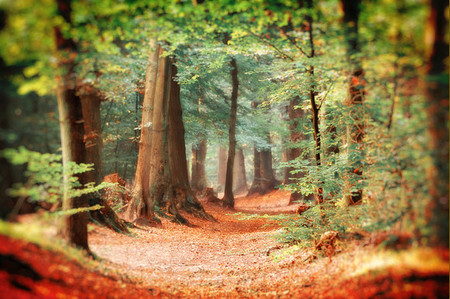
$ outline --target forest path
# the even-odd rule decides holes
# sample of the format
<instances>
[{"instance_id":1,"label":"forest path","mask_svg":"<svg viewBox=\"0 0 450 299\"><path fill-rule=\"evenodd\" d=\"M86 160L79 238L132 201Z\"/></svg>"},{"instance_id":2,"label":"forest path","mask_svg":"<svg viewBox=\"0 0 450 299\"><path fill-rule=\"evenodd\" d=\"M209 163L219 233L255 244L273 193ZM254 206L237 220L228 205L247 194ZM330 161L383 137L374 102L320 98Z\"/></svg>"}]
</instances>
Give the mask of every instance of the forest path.
<instances>
[{"instance_id":1,"label":"forest path","mask_svg":"<svg viewBox=\"0 0 450 299\"><path fill-rule=\"evenodd\" d=\"M119 234L103 227L96 227L89 235L90 249L112 270L129 277L129 281L149 291L154 297L203 298L370 298L380 296L408 298L409 292L420 297L431 298L436 294L448 294L448 254L448 250L440 253L438 260L436 251L427 249L404 253L412 257L406 258L401 256L393 258L393 253L378 254L374 245L363 241L347 242L333 258L321 257L308 248L283 248L273 237L280 228L275 221L268 218L242 219L247 214L266 214L292 213L297 206L287 206L289 194L283 191L276 191L262 197L238 198L236 202L236 211L225 210L215 205L203 203L206 211L219 221L213 222L199 219L184 214L195 227L188 227L163 220L163 227L140 227L132 230L133 236ZM437 261L428 268L411 261L419 260L425 256ZM248 213L235 214L243 210Z\"/></svg>"},{"instance_id":2,"label":"forest path","mask_svg":"<svg viewBox=\"0 0 450 299\"><path fill-rule=\"evenodd\" d=\"M98 227L89 235L90 249L99 257L108 262L109 266L130 275L143 284L174 294L186 295L193 294L209 296L234 292L249 292L249 296L258 292L266 292L273 291L262 287L272 285L275 280L283 280L279 270L275 271L276 264L267 253L280 244L272 237L279 228L273 220L265 219L242 220L234 214L245 208L249 212L268 213L291 212L295 211L296 206L287 206L290 194L278 190L254 202L251 198L237 198L236 211L226 210L214 205L203 203L207 212L215 218L217 222L206 221L185 215L195 227L187 227L163 220L163 228L141 227L133 230L134 237L117 234L107 229Z\"/></svg>"}]
</instances>

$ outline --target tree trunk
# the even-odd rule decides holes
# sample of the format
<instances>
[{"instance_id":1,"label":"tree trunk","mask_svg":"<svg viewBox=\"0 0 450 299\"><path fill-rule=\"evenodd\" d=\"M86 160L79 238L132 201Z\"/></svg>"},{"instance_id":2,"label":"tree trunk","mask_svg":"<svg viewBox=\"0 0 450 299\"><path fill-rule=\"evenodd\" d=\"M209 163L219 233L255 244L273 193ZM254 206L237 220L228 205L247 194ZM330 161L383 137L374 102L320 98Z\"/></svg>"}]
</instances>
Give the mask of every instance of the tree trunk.
<instances>
[{"instance_id":1,"label":"tree trunk","mask_svg":"<svg viewBox=\"0 0 450 299\"><path fill-rule=\"evenodd\" d=\"M60 60L59 67L64 74L59 81L56 94L60 121L60 127L64 175L64 183L63 210L82 208L88 206L88 201L86 196L82 196L75 198L70 198L69 193L69 184L70 178L67 172L69 162L85 163L84 131L82 110L80 98L76 94L76 76L74 71L75 65L73 58ZM67 241L71 244L84 249L89 252L87 228L88 218L87 212L81 212L73 215L65 216L61 219L60 226L60 232ZM57 48L61 54L70 57L76 56L77 50L76 46L72 39L65 38L62 34L60 27L55 27L55 38ZM58 13L64 20L67 24L71 24L71 0L57 0ZM86 183L85 174L78 174L78 178L81 184Z\"/></svg>"},{"instance_id":2,"label":"tree trunk","mask_svg":"<svg viewBox=\"0 0 450 299\"><path fill-rule=\"evenodd\" d=\"M85 178L88 183L92 182L96 185L100 184L103 180L102 171L102 162L101 157L102 145L101 128L100 101L98 92L90 86L83 86L78 92L80 96L83 116L85 153L86 154L85 163L94 164L94 170L85 173ZM91 211L90 214L91 218L103 225L119 232L129 232L125 224L117 215L102 196L96 196L88 195L90 204L91 205L99 204L103 207L99 210Z\"/></svg>"},{"instance_id":3,"label":"tree trunk","mask_svg":"<svg viewBox=\"0 0 450 299\"><path fill-rule=\"evenodd\" d=\"M265 190L263 190L262 181L263 179L261 173L262 175L261 166L261 156L255 144L254 149L254 176L253 181L248 193L247 192L247 196L249 196L256 193L263 194L264 194Z\"/></svg>"},{"instance_id":4,"label":"tree trunk","mask_svg":"<svg viewBox=\"0 0 450 299\"><path fill-rule=\"evenodd\" d=\"M445 37L448 24L444 13L448 10L448 1L432 0L429 20L428 24L430 44L427 45L429 49L428 74L426 85L426 93L428 105L429 123L429 132L431 136L431 148L432 164L428 170L428 181L431 201L427 208L426 214L431 228L431 234L430 239L432 244L449 248L449 242L449 140L448 117L449 94L448 73L445 62L448 58L449 54L449 49Z\"/></svg>"},{"instance_id":5,"label":"tree trunk","mask_svg":"<svg viewBox=\"0 0 450 299\"><path fill-rule=\"evenodd\" d=\"M227 150L223 147L219 147L218 156L218 183L220 190L224 190L226 177L227 154Z\"/></svg>"},{"instance_id":6,"label":"tree trunk","mask_svg":"<svg viewBox=\"0 0 450 299\"><path fill-rule=\"evenodd\" d=\"M245 165L245 160L242 148L240 148L236 151L233 169L233 190L234 194L248 193L248 188L246 176Z\"/></svg>"},{"instance_id":7,"label":"tree trunk","mask_svg":"<svg viewBox=\"0 0 450 299\"><path fill-rule=\"evenodd\" d=\"M264 191L264 194L274 189L279 183L275 177L273 167L273 165L272 158L273 160L271 148L267 148L269 149L263 149L260 154L261 156L261 171L262 183ZM268 132L266 139L267 138L268 143L271 144L270 135Z\"/></svg>"},{"instance_id":8,"label":"tree trunk","mask_svg":"<svg viewBox=\"0 0 450 299\"><path fill-rule=\"evenodd\" d=\"M193 191L199 194L204 192L207 186L206 172L205 167L205 163L207 151L207 146L206 137L202 134L200 134L197 144L192 145L191 154L191 187ZM199 105L198 110L200 114L203 113L201 105L202 105L202 100L203 99L199 98L198 105Z\"/></svg>"},{"instance_id":9,"label":"tree trunk","mask_svg":"<svg viewBox=\"0 0 450 299\"><path fill-rule=\"evenodd\" d=\"M310 66L308 71L310 78L310 90L309 94L312 113L313 129L313 136L315 143L314 155L315 155L316 166L319 168L321 165L321 135L319 129L319 109L317 105L315 96L316 92L315 87L314 66ZM313 20L311 15L307 15L306 19L309 25L308 27L308 31L310 47L310 57L313 58L315 57L315 50L313 36ZM323 203L323 188L319 186L317 189L315 194L318 205L319 204ZM308 0L308 8L311 9L313 8L312 0ZM319 185L324 182L318 182Z\"/></svg>"},{"instance_id":10,"label":"tree trunk","mask_svg":"<svg viewBox=\"0 0 450 299\"><path fill-rule=\"evenodd\" d=\"M305 116L304 110L300 108L296 108L300 103L299 98L295 98L290 101L288 112L290 123L289 127L290 133L290 147L286 149L287 157L287 161L292 161L299 158L299 159L303 158L303 150L301 149L299 143L307 137L302 133L303 129L300 126L302 120ZM296 184L298 180L304 176L304 172L290 173L296 169L292 167L288 167L289 177L287 183L290 184ZM299 192L293 192L290 196L290 203L303 199L303 195Z\"/></svg>"},{"instance_id":11,"label":"tree trunk","mask_svg":"<svg viewBox=\"0 0 450 299\"><path fill-rule=\"evenodd\" d=\"M347 44L347 56L353 68L350 78L349 89L349 97L345 104L349 107L349 116L351 115L354 124L349 128L350 132L350 137L348 141L348 149L352 143L358 145L358 150L361 150L365 133L364 114L364 107L365 87L366 83L364 77L364 71L359 62L353 57L359 52L358 35L358 22L361 0L341 0L344 13L343 21L346 28ZM358 190L353 192L348 199L349 204L354 204L362 201L363 189ZM362 162L358 160L359 161L351 161L351 173L356 174L362 179Z\"/></svg>"},{"instance_id":12,"label":"tree trunk","mask_svg":"<svg viewBox=\"0 0 450 299\"><path fill-rule=\"evenodd\" d=\"M186 160L186 152L184 136L184 129L180 99L180 88L175 79L177 72L173 58L164 56L163 48L159 47L151 61L153 66L149 71L148 82L152 82L149 86L148 93L153 96L153 101L148 111L152 111L152 120L151 130L148 134L151 140L149 164L143 166L150 169L148 184L149 188L149 198L145 201L133 201L133 207L136 211L137 217L154 221L153 208L153 203L158 204L162 215L180 223L189 224L179 213L180 208L198 217L209 219L214 219L206 213L190 188ZM151 72L156 73L156 77L150 76Z\"/></svg>"},{"instance_id":13,"label":"tree trunk","mask_svg":"<svg viewBox=\"0 0 450 299\"><path fill-rule=\"evenodd\" d=\"M65 211L67 210L88 207L88 200L86 195L74 198L70 198L69 192L70 176L67 172L69 162L81 163L85 163L85 150L83 140L84 135L83 120L81 102L73 87L75 83L67 80L71 80L66 77L64 82L60 82L57 94L58 107L60 118L60 125L63 161L63 168L65 169L64 180L65 185L63 202L62 206ZM89 252L87 233L87 229L88 217L87 212L83 212L63 217L60 231L64 238L71 244L84 249ZM85 174L77 174L79 181L83 186L86 183Z\"/></svg>"},{"instance_id":14,"label":"tree trunk","mask_svg":"<svg viewBox=\"0 0 450 299\"><path fill-rule=\"evenodd\" d=\"M153 40L150 44L150 50L147 68L142 107L141 133L139 143L139 151L133 190L133 196L127 210L127 217L130 221L140 217L153 219L154 204L150 197L150 163L152 151L152 143L153 107L155 98L158 66L159 58L160 46Z\"/></svg>"},{"instance_id":15,"label":"tree trunk","mask_svg":"<svg viewBox=\"0 0 450 299\"><path fill-rule=\"evenodd\" d=\"M225 191L223 201L224 206L230 208L234 208L234 197L232 188L233 186L233 170L235 154L236 141L235 136L236 128L237 106L238 90L239 86L238 75L238 71L236 61L234 57L230 60L231 70L230 72L232 80L232 85L231 106L229 124L229 146L227 164L226 176L225 187Z\"/></svg>"}]
</instances>

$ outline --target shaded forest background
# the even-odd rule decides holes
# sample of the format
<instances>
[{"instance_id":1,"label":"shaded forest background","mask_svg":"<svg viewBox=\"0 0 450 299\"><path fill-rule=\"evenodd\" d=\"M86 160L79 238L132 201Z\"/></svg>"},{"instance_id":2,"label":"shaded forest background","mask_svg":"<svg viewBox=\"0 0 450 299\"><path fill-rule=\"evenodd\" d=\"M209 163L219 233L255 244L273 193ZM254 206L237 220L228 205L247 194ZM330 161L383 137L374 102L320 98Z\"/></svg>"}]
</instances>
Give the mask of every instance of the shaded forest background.
<instances>
[{"instance_id":1,"label":"shaded forest background","mask_svg":"<svg viewBox=\"0 0 450 299\"><path fill-rule=\"evenodd\" d=\"M131 196L129 221L139 217L152 220L169 215L180 221L178 210L182 209L208 219L197 199L208 187L223 193L223 206L234 207L234 194L264 193L277 188L291 190L291 202L302 202L307 210L300 219L290 223L286 235L288 241L317 238L329 230L348 232L363 228L370 231L395 229L409 233L415 243L448 246L448 1L390 0L366 1L134 1L0 1L1 23L0 40L2 101L0 143L2 157L1 216L12 219L27 199L29 210L39 206L54 211L80 209L84 210L68 217L69 241L88 249L86 233L78 231L87 221L86 211L100 203L103 177L114 173L126 180ZM108 202L116 212L123 211L123 201ZM90 171L87 165L69 166L69 162L93 164Z\"/></svg>"}]
</instances>

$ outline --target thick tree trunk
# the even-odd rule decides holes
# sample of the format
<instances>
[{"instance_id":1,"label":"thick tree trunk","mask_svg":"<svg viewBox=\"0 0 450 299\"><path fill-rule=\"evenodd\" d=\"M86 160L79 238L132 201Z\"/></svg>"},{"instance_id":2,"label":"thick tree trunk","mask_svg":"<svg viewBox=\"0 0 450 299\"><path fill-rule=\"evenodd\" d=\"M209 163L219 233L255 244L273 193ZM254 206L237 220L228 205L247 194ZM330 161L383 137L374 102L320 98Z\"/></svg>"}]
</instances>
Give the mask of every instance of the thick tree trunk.
<instances>
[{"instance_id":1,"label":"thick tree trunk","mask_svg":"<svg viewBox=\"0 0 450 299\"><path fill-rule=\"evenodd\" d=\"M231 70L230 72L232 80L232 87L231 104L229 124L229 146L227 164L226 176L225 187L225 191L223 201L224 206L230 208L234 208L234 197L232 188L233 186L233 170L235 155L236 140L235 137L236 128L237 106L238 90L239 86L238 75L238 71L236 62L235 58L231 58L230 64L231 66Z\"/></svg>"},{"instance_id":2,"label":"thick tree trunk","mask_svg":"<svg viewBox=\"0 0 450 299\"><path fill-rule=\"evenodd\" d=\"M448 115L449 95L448 72L445 63L449 55L449 49L445 38L446 30L448 23L445 16L445 12L448 11L448 1L432 0L428 28L431 32L429 38L430 44L428 45L429 49L428 76L426 84L426 94L428 103L429 125L429 132L431 136L431 146L432 164L428 170L428 183L431 197L431 201L427 208L426 215L428 219L432 232L430 237L432 244L449 248L449 142Z\"/></svg>"},{"instance_id":3,"label":"thick tree trunk","mask_svg":"<svg viewBox=\"0 0 450 299\"><path fill-rule=\"evenodd\" d=\"M64 75L62 75L56 93L60 122L61 139L64 174L64 183L63 210L67 210L88 207L88 201L86 196L71 198L69 192L70 177L67 171L69 162L85 163L84 131L82 109L80 98L76 95L76 76L74 71L75 65L73 59L62 59L59 66ZM60 232L67 241L71 244L84 249L89 252L87 228L88 218L87 212L82 212L72 215L62 217L60 224ZM55 35L56 45L61 54L70 57L78 51L73 40L64 37L59 27L55 27ZM57 0L58 9L58 13L64 20L67 24L71 24L71 0ZM86 183L85 174L79 174L78 177L81 184Z\"/></svg>"},{"instance_id":4,"label":"thick tree trunk","mask_svg":"<svg viewBox=\"0 0 450 299\"><path fill-rule=\"evenodd\" d=\"M78 90L81 101L83 117L85 150L86 152L85 163L94 164L94 170L85 173L85 178L88 183L92 182L96 185L100 184L103 180L102 171L102 165L101 154L102 146L101 127L100 104L100 100L97 91L90 86L85 86ZM124 222L119 218L115 212L101 196L96 196L88 195L90 205L100 204L103 207L99 210L91 211L90 214L91 218L103 225L120 232L129 232Z\"/></svg>"},{"instance_id":5,"label":"thick tree trunk","mask_svg":"<svg viewBox=\"0 0 450 299\"><path fill-rule=\"evenodd\" d=\"M67 82L61 82L57 92L58 107L60 118L60 123L61 139L63 159L63 168L65 169L64 180L65 187L62 208L66 210L88 207L88 200L86 195L74 198L70 198L69 189L70 176L67 172L69 162L85 163L85 150L83 140L84 135L83 120L81 102L73 87L75 83L66 77ZM88 215L86 211L72 215L64 216L61 222L60 232L69 243L89 251L87 232ZM85 174L79 174L78 179L81 184L86 184Z\"/></svg>"},{"instance_id":6,"label":"thick tree trunk","mask_svg":"<svg viewBox=\"0 0 450 299\"><path fill-rule=\"evenodd\" d=\"M248 188L246 176L245 164L245 160L242 148L240 148L236 151L233 170L233 193L236 194L248 193Z\"/></svg>"},{"instance_id":7,"label":"thick tree trunk","mask_svg":"<svg viewBox=\"0 0 450 299\"><path fill-rule=\"evenodd\" d=\"M184 129L180 99L180 88L175 79L177 72L173 58L164 56L164 50L160 46L151 61L153 66L148 71L149 95L153 95L153 100L149 102L149 111L152 111L151 130L148 134L149 140L151 136L151 148L148 164L143 166L150 169L147 183L149 187L149 196L147 200L134 201L132 209L136 209L137 218L145 218L154 222L153 203L157 203L160 208L160 215L171 218L179 223L190 224L179 213L180 208L198 217L209 219L214 219L206 213L191 189L189 183L186 159L186 152L184 136ZM156 76L151 75L152 71Z\"/></svg>"},{"instance_id":8,"label":"thick tree trunk","mask_svg":"<svg viewBox=\"0 0 450 299\"><path fill-rule=\"evenodd\" d=\"M137 218L149 218L153 220L154 204L150 197L150 163L152 151L152 136L153 116L153 108L156 91L156 86L160 47L154 40L150 45L150 50L147 68L143 102L142 107L141 133L139 143L139 151L133 190L133 196L127 210L127 218L131 221Z\"/></svg>"},{"instance_id":9,"label":"thick tree trunk","mask_svg":"<svg viewBox=\"0 0 450 299\"><path fill-rule=\"evenodd\" d=\"M354 59L355 54L359 52L358 35L358 23L361 0L341 0L344 13L343 21L346 28L347 42L347 56L353 68L351 75L349 86L349 97L345 104L349 106L349 118L351 114L353 121L353 125L349 128L350 132L348 141L349 145L354 144L359 145L358 150L361 148L365 133L364 114L364 109L365 87L366 83L364 79L364 71L357 60ZM363 191L360 189L351 193L351 195L348 199L348 203L351 204L359 203L362 199ZM357 175L362 179L362 162L358 160L359 161L351 161L351 172Z\"/></svg>"},{"instance_id":10,"label":"thick tree trunk","mask_svg":"<svg viewBox=\"0 0 450 299\"><path fill-rule=\"evenodd\" d=\"M224 190L226 177L227 154L227 152L225 148L223 147L219 147L218 154L218 185L220 186L220 190Z\"/></svg>"}]
</instances>

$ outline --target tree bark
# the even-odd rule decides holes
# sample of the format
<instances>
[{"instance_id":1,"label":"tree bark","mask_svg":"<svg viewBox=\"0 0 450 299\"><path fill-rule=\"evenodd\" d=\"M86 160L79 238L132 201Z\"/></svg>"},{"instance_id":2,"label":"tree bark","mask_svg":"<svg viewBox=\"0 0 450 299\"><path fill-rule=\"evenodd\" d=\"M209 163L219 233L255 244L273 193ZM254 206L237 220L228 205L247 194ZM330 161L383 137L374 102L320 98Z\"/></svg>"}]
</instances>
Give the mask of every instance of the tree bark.
<instances>
[{"instance_id":1,"label":"tree bark","mask_svg":"<svg viewBox=\"0 0 450 299\"><path fill-rule=\"evenodd\" d=\"M286 149L287 159L288 161L292 161L299 158L302 158L303 154L303 150L299 144L301 141L306 139L306 137L302 132L303 130L300 126L302 119L306 116L302 108L295 108L301 104L299 98L294 98L290 100L288 111L289 119L290 123L289 127L290 133L290 147ZM296 184L299 179L303 178L305 174L303 172L291 173L296 169L292 167L288 167L288 171L289 175L287 182L289 184ZM290 203L303 199L303 195L299 192L293 192L290 196Z\"/></svg>"},{"instance_id":2,"label":"tree bark","mask_svg":"<svg viewBox=\"0 0 450 299\"><path fill-rule=\"evenodd\" d=\"M236 194L246 193L248 192L248 188L246 176L245 164L245 160L242 148L240 148L236 151L233 169L233 193Z\"/></svg>"},{"instance_id":3,"label":"tree bark","mask_svg":"<svg viewBox=\"0 0 450 299\"><path fill-rule=\"evenodd\" d=\"M429 132L431 136L431 148L432 164L428 170L428 182L431 201L427 207L426 216L431 228L431 233L430 240L432 244L449 248L449 242L449 142L448 115L449 95L448 72L445 63L449 55L449 49L445 39L446 29L449 26L444 13L448 10L448 1L431 0L431 9L428 24L428 28L430 32L428 48L429 55L428 62L428 69L426 85L426 94L428 105L429 125Z\"/></svg>"},{"instance_id":4,"label":"tree bark","mask_svg":"<svg viewBox=\"0 0 450 299\"><path fill-rule=\"evenodd\" d=\"M358 34L358 23L361 0L341 0L344 13L343 21L345 26L347 38L347 55L353 69L350 77L348 97L346 104L349 108L349 117L351 116L353 120L353 124L350 129L350 137L348 141L349 145L352 144L361 145L357 148L361 148L365 133L364 114L364 108L365 88L366 82L364 78L364 71L359 62L354 57L355 54L359 52ZM352 192L348 199L348 204L354 204L358 203L362 200L363 190L361 189ZM351 173L354 173L362 179L362 162L358 160L359 161L351 161Z\"/></svg>"},{"instance_id":5,"label":"tree bark","mask_svg":"<svg viewBox=\"0 0 450 299\"><path fill-rule=\"evenodd\" d=\"M205 167L205 163L207 151L207 146L206 137L202 134L200 134L197 144L192 145L191 154L191 186L192 190L198 194L200 194L204 192L207 186L206 172ZM202 108L202 98L199 98L198 105L199 105L198 110L200 114L203 113Z\"/></svg>"},{"instance_id":6,"label":"tree bark","mask_svg":"<svg viewBox=\"0 0 450 299\"><path fill-rule=\"evenodd\" d=\"M55 27L55 37L57 49L61 55L65 55L69 58L61 59L59 66L63 74L59 80L56 94L60 121L60 127L64 175L64 183L63 210L82 208L88 206L88 201L86 196L82 196L75 198L70 198L69 193L69 182L70 178L67 172L69 162L85 163L84 131L82 109L80 98L76 95L76 86L75 63L73 59L77 52L76 46L72 39L63 36L59 27ZM82 212L72 215L62 217L60 224L60 232L65 239L71 244L81 248L89 252L87 228L88 218L87 212ZM67 24L71 24L71 0L57 0L58 13L64 20ZM86 183L85 174L78 174L78 178L81 184Z\"/></svg>"},{"instance_id":7,"label":"tree bark","mask_svg":"<svg viewBox=\"0 0 450 299\"><path fill-rule=\"evenodd\" d=\"M220 190L224 190L226 178L226 174L227 156L227 152L225 148L220 146L218 152L218 185L220 186Z\"/></svg>"},{"instance_id":8,"label":"tree bark","mask_svg":"<svg viewBox=\"0 0 450 299\"><path fill-rule=\"evenodd\" d=\"M85 155L85 163L93 164L94 170L85 173L85 178L87 183L93 183L97 185L103 182L102 169L102 161L101 157L102 145L100 106L101 102L97 90L88 85L78 89L78 93L80 96L83 116ZM96 196L88 195L90 205L98 204L102 206L101 210L90 211L90 217L99 223L119 232L128 232L128 228L125 224L117 215L102 196Z\"/></svg>"},{"instance_id":9,"label":"tree bark","mask_svg":"<svg viewBox=\"0 0 450 299\"><path fill-rule=\"evenodd\" d=\"M275 177L274 173L273 164L273 159L271 147L267 149L262 149L260 153L261 157L261 173L263 189L265 190L264 194L271 191L275 189L275 186L279 184L279 183ZM269 132L266 137L267 140L270 145L271 143L270 136Z\"/></svg>"},{"instance_id":10,"label":"tree bark","mask_svg":"<svg viewBox=\"0 0 450 299\"><path fill-rule=\"evenodd\" d=\"M227 164L226 176L225 187L225 191L223 201L224 206L233 209L235 201L232 188L233 186L233 170L235 155L236 140L235 137L236 128L237 106L238 90L239 86L238 75L238 71L236 61L234 57L232 57L230 62L231 68L230 72L232 80L232 87L231 104L229 124L229 146Z\"/></svg>"},{"instance_id":11,"label":"tree bark","mask_svg":"<svg viewBox=\"0 0 450 299\"><path fill-rule=\"evenodd\" d=\"M133 196L127 210L127 218L131 221L137 218L153 218L154 204L150 197L150 164L152 149L152 142L153 108L156 91L156 86L160 47L154 40L150 44L150 50L146 74L146 78L144 88L144 97L142 105L142 111L141 130L139 144L139 151L133 190Z\"/></svg>"},{"instance_id":12,"label":"tree bark","mask_svg":"<svg viewBox=\"0 0 450 299\"><path fill-rule=\"evenodd\" d=\"M189 183L186 159L186 152L184 136L184 129L180 99L180 88L175 79L177 72L174 59L163 55L164 51L160 46L151 61L158 61L155 67L150 68L149 73L156 73L155 77L149 74L149 89L148 93L154 97L149 109L152 113L152 120L151 131L147 133L151 139L151 150L149 160L149 165L143 165L150 168L148 184L149 188L149 198L145 201L133 202L137 218L144 218L154 221L153 202L160 207L160 215L171 218L177 222L189 225L188 221L179 214L180 208L198 217L213 220L211 216L206 213L190 187Z\"/></svg>"},{"instance_id":13,"label":"tree bark","mask_svg":"<svg viewBox=\"0 0 450 299\"><path fill-rule=\"evenodd\" d=\"M262 179L261 162L261 155L255 144L254 149L254 159L253 163L254 167L254 176L253 181L248 193L247 192L247 196L249 196L256 193L263 194L264 194L265 190L263 188L262 183L263 177Z\"/></svg>"}]
</instances>

